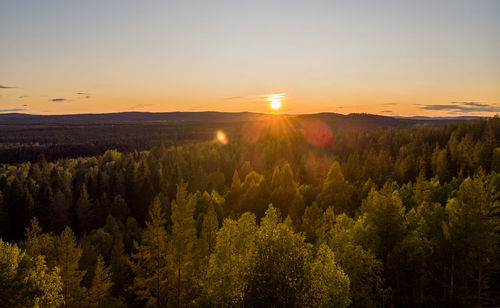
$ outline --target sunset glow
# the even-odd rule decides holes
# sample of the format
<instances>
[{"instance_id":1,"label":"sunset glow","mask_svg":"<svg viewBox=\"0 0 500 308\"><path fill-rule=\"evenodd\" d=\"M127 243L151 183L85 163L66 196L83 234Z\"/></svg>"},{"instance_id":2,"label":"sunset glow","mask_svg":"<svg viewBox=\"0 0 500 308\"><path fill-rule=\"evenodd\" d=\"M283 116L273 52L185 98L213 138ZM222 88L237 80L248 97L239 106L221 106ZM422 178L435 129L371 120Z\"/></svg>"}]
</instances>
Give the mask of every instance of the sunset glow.
<instances>
[{"instance_id":1,"label":"sunset glow","mask_svg":"<svg viewBox=\"0 0 500 308\"><path fill-rule=\"evenodd\" d=\"M474 1L458 0L451 3L437 1L392 2L386 6L375 1L327 1L313 5L303 2L283 5L279 2L250 2L244 5L204 2L195 3L160 1L146 5L139 1L123 2L112 1L35 1L27 5L22 1L10 1L2 5L0 16L0 32L2 66L0 70L0 113L10 112L48 114L125 112L213 111L266 113L279 111L291 114L328 112L341 113L368 113L392 116L430 116L493 115L500 112L500 40L499 1ZM269 95L277 91L287 92L287 98L279 97L269 100Z\"/></svg>"},{"instance_id":2,"label":"sunset glow","mask_svg":"<svg viewBox=\"0 0 500 308\"><path fill-rule=\"evenodd\" d=\"M277 111L281 109L282 107L281 96L277 95L271 95L269 99L270 104L270 108L275 111Z\"/></svg>"}]
</instances>

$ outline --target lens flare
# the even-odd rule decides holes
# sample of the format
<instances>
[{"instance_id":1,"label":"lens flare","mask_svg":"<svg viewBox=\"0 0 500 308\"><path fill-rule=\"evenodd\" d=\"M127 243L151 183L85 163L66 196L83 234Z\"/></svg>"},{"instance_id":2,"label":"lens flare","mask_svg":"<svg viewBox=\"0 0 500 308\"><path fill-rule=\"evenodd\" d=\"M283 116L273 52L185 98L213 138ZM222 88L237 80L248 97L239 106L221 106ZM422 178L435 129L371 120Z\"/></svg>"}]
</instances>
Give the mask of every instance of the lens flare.
<instances>
[{"instance_id":1,"label":"lens flare","mask_svg":"<svg viewBox=\"0 0 500 308\"><path fill-rule=\"evenodd\" d=\"M298 121L299 126L302 133L307 142L314 145L322 147L328 147L332 145L333 139L333 134L328 125L322 121L318 119L305 119Z\"/></svg>"},{"instance_id":2,"label":"lens flare","mask_svg":"<svg viewBox=\"0 0 500 308\"><path fill-rule=\"evenodd\" d=\"M228 142L227 136L226 135L222 130L218 130L216 134L216 137L218 141L222 144L226 145Z\"/></svg>"}]
</instances>

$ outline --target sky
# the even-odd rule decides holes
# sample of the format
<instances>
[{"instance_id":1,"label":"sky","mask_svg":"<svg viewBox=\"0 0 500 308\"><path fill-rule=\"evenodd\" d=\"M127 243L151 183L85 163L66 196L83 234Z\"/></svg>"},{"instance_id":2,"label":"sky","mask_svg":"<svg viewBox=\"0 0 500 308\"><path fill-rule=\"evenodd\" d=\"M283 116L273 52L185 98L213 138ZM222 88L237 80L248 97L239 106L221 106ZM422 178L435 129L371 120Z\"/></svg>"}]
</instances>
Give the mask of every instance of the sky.
<instances>
[{"instance_id":1,"label":"sky","mask_svg":"<svg viewBox=\"0 0 500 308\"><path fill-rule=\"evenodd\" d=\"M135 111L232 111L269 112L269 95L281 96L283 107L281 112L294 114L324 112L350 113L357 112L409 116L413 115L442 116L475 115L490 116L500 112L500 0L366 1L349 0L341 1L154 1L104 0L66 1L0 0L0 112L16 112L40 114L93 113Z\"/></svg>"}]
</instances>

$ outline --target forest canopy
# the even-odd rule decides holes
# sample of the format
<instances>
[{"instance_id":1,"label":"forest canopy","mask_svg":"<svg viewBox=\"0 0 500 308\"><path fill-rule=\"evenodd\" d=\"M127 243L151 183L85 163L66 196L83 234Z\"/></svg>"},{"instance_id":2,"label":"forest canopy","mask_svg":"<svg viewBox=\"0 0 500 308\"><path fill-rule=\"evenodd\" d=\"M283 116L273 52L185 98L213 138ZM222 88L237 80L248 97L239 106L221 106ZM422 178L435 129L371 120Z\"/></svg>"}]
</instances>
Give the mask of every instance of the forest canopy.
<instances>
[{"instance_id":1,"label":"forest canopy","mask_svg":"<svg viewBox=\"0 0 500 308\"><path fill-rule=\"evenodd\" d=\"M99 155L58 152L54 160L40 155L36 160L0 165L0 306L64 307L271 306L287 307L462 306L500 305L499 239L500 173L500 117L438 126L403 127L389 129L325 128L313 121L315 131L289 129L281 123L276 127L242 127L241 135L227 128L227 145L216 140L154 145L146 150L130 147L125 151L110 149ZM246 136L247 131L258 135Z\"/></svg>"}]
</instances>

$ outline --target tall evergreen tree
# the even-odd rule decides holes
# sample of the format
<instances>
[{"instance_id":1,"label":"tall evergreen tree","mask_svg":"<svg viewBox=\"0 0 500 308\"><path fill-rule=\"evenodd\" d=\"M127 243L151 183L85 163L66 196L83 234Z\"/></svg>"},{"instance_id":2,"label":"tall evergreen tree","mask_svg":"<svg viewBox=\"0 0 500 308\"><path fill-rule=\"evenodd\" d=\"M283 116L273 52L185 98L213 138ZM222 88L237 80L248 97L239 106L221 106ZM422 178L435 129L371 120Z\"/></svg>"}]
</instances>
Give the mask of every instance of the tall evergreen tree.
<instances>
[{"instance_id":1,"label":"tall evergreen tree","mask_svg":"<svg viewBox=\"0 0 500 308\"><path fill-rule=\"evenodd\" d=\"M293 178L293 173L290 164L286 163L281 167L276 165L271 182L271 203L276 206L284 217L291 216L294 221L298 225L304 210L304 201Z\"/></svg>"},{"instance_id":2,"label":"tall evergreen tree","mask_svg":"<svg viewBox=\"0 0 500 308\"><path fill-rule=\"evenodd\" d=\"M90 307L105 307L111 297L110 293L110 289L113 285L111 277L110 269L104 264L104 260L100 254L97 259L96 267L94 273L92 284L89 290L89 299L88 299Z\"/></svg>"},{"instance_id":3,"label":"tall evergreen tree","mask_svg":"<svg viewBox=\"0 0 500 308\"><path fill-rule=\"evenodd\" d=\"M40 227L37 218L32 218L30 226L26 230L26 235L27 239L26 244L26 250L29 255L33 257L50 255L50 252L53 247L53 240L52 236L48 234L43 232L42 228Z\"/></svg>"},{"instance_id":4,"label":"tall evergreen tree","mask_svg":"<svg viewBox=\"0 0 500 308\"><path fill-rule=\"evenodd\" d=\"M196 232L193 215L195 208L195 199L189 196L187 192L187 184L179 183L176 199L172 201L172 232L169 238L169 242L167 255L169 271L169 283L171 291L171 299L177 307L186 306L193 298L193 293L197 291L197 285L199 282L194 280L194 260L196 253Z\"/></svg>"},{"instance_id":5,"label":"tall evergreen tree","mask_svg":"<svg viewBox=\"0 0 500 308\"><path fill-rule=\"evenodd\" d=\"M338 162L334 162L331 166L324 182L320 193L317 198L318 203L324 210L331 205L336 213L344 213L353 214L355 208L352 208L351 193L352 188L345 180L339 164Z\"/></svg>"},{"instance_id":6,"label":"tall evergreen tree","mask_svg":"<svg viewBox=\"0 0 500 308\"><path fill-rule=\"evenodd\" d=\"M167 272L167 232L165 228L166 219L161 206L159 198L155 198L149 212L149 219L146 223L146 230L142 233L141 243L134 242L134 248L135 252L132 255L131 268L135 275L133 286L135 293L140 300L145 300L145 305L149 307L164 307L167 303L167 287L168 283Z\"/></svg>"},{"instance_id":7,"label":"tall evergreen tree","mask_svg":"<svg viewBox=\"0 0 500 308\"><path fill-rule=\"evenodd\" d=\"M203 222L202 224L200 238L201 236L202 256L208 256L213 253L215 249L217 232L219 228L219 224L216 211L213 204L210 204L206 213L203 217Z\"/></svg>"},{"instance_id":8,"label":"tall evergreen tree","mask_svg":"<svg viewBox=\"0 0 500 308\"><path fill-rule=\"evenodd\" d=\"M461 185L456 198L450 199L446 207L448 219L443 226L443 233L450 247L449 258L449 291L450 303L461 305L476 305L481 306L486 282L489 274L494 268L493 262L499 242L497 233L499 224L492 219L492 204L482 175L478 175L473 179L467 178ZM475 288L469 285L474 282Z\"/></svg>"},{"instance_id":9,"label":"tall evergreen tree","mask_svg":"<svg viewBox=\"0 0 500 308\"><path fill-rule=\"evenodd\" d=\"M60 236L55 239L53 255L49 260L49 265L52 263L60 268L60 273L63 286L63 292L66 307L78 307L82 306L82 299L86 297L87 290L83 287L80 284L86 272L79 269L79 265L78 263L82 254L82 248L78 245L74 234L68 226Z\"/></svg>"},{"instance_id":10,"label":"tall evergreen tree","mask_svg":"<svg viewBox=\"0 0 500 308\"><path fill-rule=\"evenodd\" d=\"M405 210L397 191L392 191L391 185L386 185L382 191L378 192L373 189L361 207L366 219L366 235L372 239L366 246L381 257L385 264L388 255L398 242L402 239L405 227Z\"/></svg>"}]
</instances>

